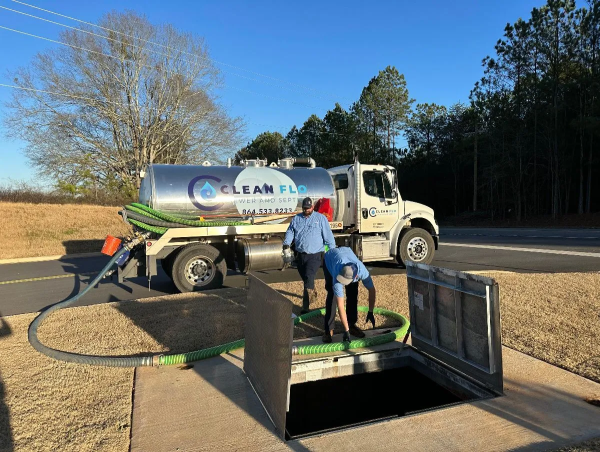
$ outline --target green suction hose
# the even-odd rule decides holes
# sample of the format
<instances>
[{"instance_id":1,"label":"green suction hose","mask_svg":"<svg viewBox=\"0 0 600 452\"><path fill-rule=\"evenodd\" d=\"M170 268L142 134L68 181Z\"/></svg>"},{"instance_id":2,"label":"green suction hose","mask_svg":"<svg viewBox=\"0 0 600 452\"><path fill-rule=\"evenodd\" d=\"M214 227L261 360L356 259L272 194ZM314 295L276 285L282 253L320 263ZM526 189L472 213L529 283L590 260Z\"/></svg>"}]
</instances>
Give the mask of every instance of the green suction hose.
<instances>
[{"instance_id":1,"label":"green suction hose","mask_svg":"<svg viewBox=\"0 0 600 452\"><path fill-rule=\"evenodd\" d=\"M331 343L327 344L293 346L292 351L292 355L303 355L325 353L360 348L364 348L383 344L404 338L408 331L410 324L408 320L400 314L392 311L380 308L374 308L373 313L392 318L401 322L401 327L392 332L380 335L354 340L350 342ZM294 324L295 325L318 315L325 315L325 309L323 308L296 318ZM358 306L358 312L368 312L368 307L364 306Z\"/></svg>"},{"instance_id":2,"label":"green suction hose","mask_svg":"<svg viewBox=\"0 0 600 452\"><path fill-rule=\"evenodd\" d=\"M404 337L407 333L410 324L408 320L402 315L389 310L378 308L374 308L373 313L399 320L402 324L400 328L392 332L376 336L346 342L312 345L292 346L292 355L303 355L327 353L352 349L363 348L384 344ZM245 347L245 339L240 339L229 343L201 350L180 354L159 356L158 361L160 365L170 365L188 363L212 357L238 349ZM325 307L294 318L294 326L313 318L325 315ZM368 312L368 308L364 306L359 306L357 311L364 312Z\"/></svg>"}]
</instances>

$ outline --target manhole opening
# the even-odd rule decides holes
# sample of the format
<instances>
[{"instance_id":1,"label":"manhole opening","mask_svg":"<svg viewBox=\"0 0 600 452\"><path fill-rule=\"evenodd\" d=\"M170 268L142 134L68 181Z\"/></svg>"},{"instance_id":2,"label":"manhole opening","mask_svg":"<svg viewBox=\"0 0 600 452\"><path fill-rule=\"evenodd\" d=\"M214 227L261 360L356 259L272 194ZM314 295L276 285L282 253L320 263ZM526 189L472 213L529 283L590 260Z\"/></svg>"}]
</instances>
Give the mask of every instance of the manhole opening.
<instances>
[{"instance_id":1,"label":"manhole opening","mask_svg":"<svg viewBox=\"0 0 600 452\"><path fill-rule=\"evenodd\" d=\"M457 404L497 396L494 393L455 373L450 369L432 361L412 348L408 348L392 359L373 360L369 363L340 367L332 360L323 363L321 374L328 377L333 374L346 375L292 384L290 390L290 399L289 410L286 417L286 440L295 439L375 422L379 422ZM313 370L307 370L306 375L315 372L313 362ZM294 375L291 381L298 380L298 375Z\"/></svg>"}]
</instances>

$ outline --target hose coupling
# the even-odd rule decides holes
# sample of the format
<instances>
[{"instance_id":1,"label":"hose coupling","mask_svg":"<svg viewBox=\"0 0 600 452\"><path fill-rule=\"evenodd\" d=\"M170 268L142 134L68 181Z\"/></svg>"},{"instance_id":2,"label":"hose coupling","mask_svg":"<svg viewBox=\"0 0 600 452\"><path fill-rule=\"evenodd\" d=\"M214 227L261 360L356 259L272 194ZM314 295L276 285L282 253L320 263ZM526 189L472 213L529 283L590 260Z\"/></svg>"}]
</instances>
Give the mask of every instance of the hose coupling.
<instances>
[{"instance_id":1,"label":"hose coupling","mask_svg":"<svg viewBox=\"0 0 600 452\"><path fill-rule=\"evenodd\" d=\"M137 233L135 237L122 246L128 250L131 250L136 246L144 242L150 236L150 232L146 232L142 233Z\"/></svg>"},{"instance_id":2,"label":"hose coupling","mask_svg":"<svg viewBox=\"0 0 600 452\"><path fill-rule=\"evenodd\" d=\"M160 365L160 359L165 355L163 354L159 354L157 355L153 355L152 358L152 366L155 367L159 367Z\"/></svg>"}]
</instances>

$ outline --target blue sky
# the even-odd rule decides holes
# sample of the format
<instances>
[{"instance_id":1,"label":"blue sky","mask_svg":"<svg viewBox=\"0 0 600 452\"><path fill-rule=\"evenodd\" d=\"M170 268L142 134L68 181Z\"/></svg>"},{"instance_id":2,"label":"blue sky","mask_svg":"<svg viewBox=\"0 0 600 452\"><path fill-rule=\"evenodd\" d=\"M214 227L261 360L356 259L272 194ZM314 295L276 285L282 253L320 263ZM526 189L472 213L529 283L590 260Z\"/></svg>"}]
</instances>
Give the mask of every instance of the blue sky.
<instances>
[{"instance_id":1,"label":"blue sky","mask_svg":"<svg viewBox=\"0 0 600 452\"><path fill-rule=\"evenodd\" d=\"M298 2L276 1L153 1L131 0L76 1L22 0L27 3L92 23L108 11L129 9L145 14L151 22L172 24L182 31L191 32L204 37L213 59L239 68L221 65L226 86L221 93L221 101L232 115L243 117L248 122L246 132L248 140L264 130L276 130L284 133L295 124L301 126L312 112L322 117L337 102L348 108L371 78L388 65L392 65L405 75L410 94L418 103L433 102L447 106L459 101L468 102L469 91L482 74L481 60L491 53L507 22L513 23L520 17L528 19L532 8L545 4L542 0L499 0L345 1L306 1ZM0 83L12 83L8 72L28 63L35 54L51 47L51 43L0 29ZM21 153L23 143L7 140L0 124L0 186L12 181L35 181L35 172ZM61 27L0 9L0 25L57 40ZM77 23L7 0L0 0L0 5L73 26ZM4 103L11 96L11 89L0 87L0 116L5 112ZM276 78L280 81L252 74L248 71Z\"/></svg>"}]
</instances>

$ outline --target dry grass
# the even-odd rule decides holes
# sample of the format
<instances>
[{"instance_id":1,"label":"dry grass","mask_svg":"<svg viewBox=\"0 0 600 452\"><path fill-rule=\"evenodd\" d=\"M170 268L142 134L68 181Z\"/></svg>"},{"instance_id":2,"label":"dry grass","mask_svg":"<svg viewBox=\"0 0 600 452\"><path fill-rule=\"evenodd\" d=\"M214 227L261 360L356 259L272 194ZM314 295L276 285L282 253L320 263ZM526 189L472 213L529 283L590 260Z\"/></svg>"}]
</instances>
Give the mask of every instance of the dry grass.
<instances>
[{"instance_id":1,"label":"dry grass","mask_svg":"<svg viewBox=\"0 0 600 452\"><path fill-rule=\"evenodd\" d=\"M35 314L5 317L0 330L0 451L12 442L17 451L94 451L98 450L127 451L129 444L133 369L120 369L71 364L53 360L34 351L27 342L27 328ZM116 303L60 310L54 314L39 328L40 341L54 348L82 353L106 355L133 355L139 353L194 350L218 344L242 336L245 310L232 294L232 301L200 294L188 295L181 294L132 302ZM3 416L3 405L9 410L9 425ZM245 293L240 290L236 295L245 303ZM4 397L2 401L2 384L4 388Z\"/></svg>"},{"instance_id":2,"label":"dry grass","mask_svg":"<svg viewBox=\"0 0 600 452\"><path fill-rule=\"evenodd\" d=\"M38 354L27 343L27 327L34 314L6 317L0 325L0 451L10 437L15 450L128 450L129 440L133 370L117 369L67 364L55 361ZM112 355L188 351L208 347L243 336L245 293L243 289L225 289L217 292L190 295L182 294L128 302L107 304L62 310L52 315L40 330L40 339L50 346L78 352ZM600 274L525 275L499 272L486 274L497 279L500 285L504 344L600 382L598 359L600 352ZM401 275L375 277L379 298L378 305L407 314L406 278ZM294 302L298 313L301 303L301 282L273 285ZM323 319L315 319L312 325L305 325L295 331L295 338L320 335ZM319 303L324 301L325 291L320 288ZM3 414L7 410L10 416L8 424ZM366 294L361 288L361 300L366 300Z\"/></svg>"},{"instance_id":3,"label":"dry grass","mask_svg":"<svg viewBox=\"0 0 600 452\"><path fill-rule=\"evenodd\" d=\"M129 231L129 226L125 224L117 213L120 208L85 205L37 204L0 202L0 228L3 232L0 242L0 259L31 257L100 251L103 241L108 234L119 236L126 235Z\"/></svg>"}]
</instances>

